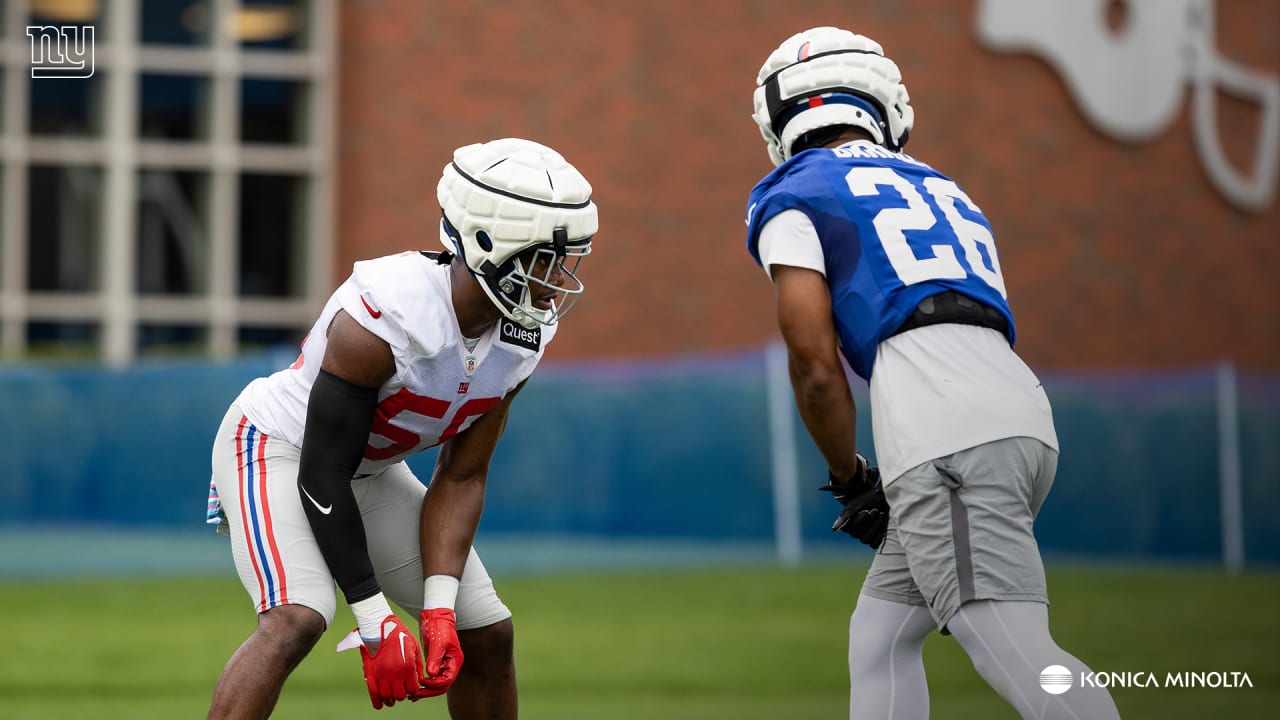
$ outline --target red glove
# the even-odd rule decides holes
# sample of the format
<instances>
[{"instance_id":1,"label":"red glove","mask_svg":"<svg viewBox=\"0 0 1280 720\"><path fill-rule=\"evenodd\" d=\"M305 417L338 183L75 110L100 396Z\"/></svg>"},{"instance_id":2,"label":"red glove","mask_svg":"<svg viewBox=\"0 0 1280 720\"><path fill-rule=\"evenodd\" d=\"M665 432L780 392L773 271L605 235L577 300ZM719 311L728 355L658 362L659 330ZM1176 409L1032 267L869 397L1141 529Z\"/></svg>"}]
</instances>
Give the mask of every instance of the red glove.
<instances>
[{"instance_id":1,"label":"red glove","mask_svg":"<svg viewBox=\"0 0 1280 720\"><path fill-rule=\"evenodd\" d=\"M456 679L463 662L463 656L456 629L456 617L453 609L443 608L430 608L422 611L419 616L422 644L426 654L426 667L427 677L422 681L423 689L419 691L418 697L427 697L444 694Z\"/></svg>"},{"instance_id":2,"label":"red glove","mask_svg":"<svg viewBox=\"0 0 1280 720\"><path fill-rule=\"evenodd\" d=\"M381 709L384 705L391 706L398 700L411 699L426 679L422 673L423 667L419 642L395 614L389 614L381 623L382 638L377 648L372 654L364 644L360 646L364 676L374 709Z\"/></svg>"}]
</instances>

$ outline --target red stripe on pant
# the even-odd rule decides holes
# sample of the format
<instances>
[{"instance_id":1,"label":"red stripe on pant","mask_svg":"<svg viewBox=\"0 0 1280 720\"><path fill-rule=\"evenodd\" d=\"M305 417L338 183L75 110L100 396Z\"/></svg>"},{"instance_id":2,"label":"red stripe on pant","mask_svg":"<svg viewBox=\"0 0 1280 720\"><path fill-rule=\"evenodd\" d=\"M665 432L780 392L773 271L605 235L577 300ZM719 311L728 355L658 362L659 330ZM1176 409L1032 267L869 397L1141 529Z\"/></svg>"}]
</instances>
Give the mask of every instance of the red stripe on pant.
<instances>
[{"instance_id":1,"label":"red stripe on pant","mask_svg":"<svg viewBox=\"0 0 1280 720\"><path fill-rule=\"evenodd\" d=\"M241 462L244 452L246 430L249 426L247 417L242 416L236 431L236 454L235 461L237 465L240 512L247 551L251 560L257 578L260 591L259 609L264 611L267 599L266 582L254 548L255 544L252 535L253 525L248 517L249 495L252 489L247 486L245 470L247 465Z\"/></svg>"},{"instance_id":2,"label":"red stripe on pant","mask_svg":"<svg viewBox=\"0 0 1280 720\"><path fill-rule=\"evenodd\" d=\"M275 537L266 484L267 480L267 475L265 463L265 450L268 438L265 434L260 433L259 437L257 462L259 470L258 474L262 512L265 523L265 531L274 561L275 568L278 581L277 585L278 605L288 604L286 580L285 573Z\"/></svg>"}]
</instances>

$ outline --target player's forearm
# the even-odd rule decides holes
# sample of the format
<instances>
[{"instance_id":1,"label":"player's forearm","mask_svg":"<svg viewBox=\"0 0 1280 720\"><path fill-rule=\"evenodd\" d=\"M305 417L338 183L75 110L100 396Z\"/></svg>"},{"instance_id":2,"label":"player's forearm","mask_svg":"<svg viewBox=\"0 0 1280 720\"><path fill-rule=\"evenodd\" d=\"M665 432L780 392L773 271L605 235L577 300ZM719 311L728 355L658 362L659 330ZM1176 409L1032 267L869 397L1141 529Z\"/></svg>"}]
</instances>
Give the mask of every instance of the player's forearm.
<instances>
[{"instance_id":1,"label":"player's forearm","mask_svg":"<svg viewBox=\"0 0 1280 720\"><path fill-rule=\"evenodd\" d=\"M431 483L422 507L421 542L424 577L441 574L460 577L476 532L484 506L485 478L482 474L457 477L437 472Z\"/></svg>"},{"instance_id":2,"label":"player's forearm","mask_svg":"<svg viewBox=\"0 0 1280 720\"><path fill-rule=\"evenodd\" d=\"M826 366L799 366L793 361L791 371L791 378L798 411L809 433L835 476L842 479L850 477L856 471L856 409L843 369Z\"/></svg>"},{"instance_id":3,"label":"player's forearm","mask_svg":"<svg viewBox=\"0 0 1280 720\"><path fill-rule=\"evenodd\" d=\"M354 385L322 369L316 379L310 397L299 466L298 489L301 502L323 557L349 604L377 594L379 590L367 549L367 541L357 502L350 486L352 477L361 462L377 400L377 390Z\"/></svg>"}]
</instances>

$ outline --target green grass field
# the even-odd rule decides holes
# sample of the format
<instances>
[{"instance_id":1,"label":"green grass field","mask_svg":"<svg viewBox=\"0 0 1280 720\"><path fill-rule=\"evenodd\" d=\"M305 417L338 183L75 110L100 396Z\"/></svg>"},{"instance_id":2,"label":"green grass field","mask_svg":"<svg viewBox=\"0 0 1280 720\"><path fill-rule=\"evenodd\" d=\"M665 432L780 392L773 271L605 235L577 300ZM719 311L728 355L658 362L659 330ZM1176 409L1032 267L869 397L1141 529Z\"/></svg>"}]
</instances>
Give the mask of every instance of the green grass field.
<instances>
[{"instance_id":1,"label":"green grass field","mask_svg":"<svg viewBox=\"0 0 1280 720\"><path fill-rule=\"evenodd\" d=\"M847 716L846 623L864 569L824 565L795 570L751 569L498 577L498 588L516 614L518 666L524 718L565 720L842 718ZM0 719L18 720L59 718L141 720L203 717L221 666L253 627L253 610L233 576L212 578L0 583ZM1101 671L1246 671L1253 689L1118 689L1114 694L1124 718L1273 718L1280 697L1280 574L1231 576L1208 570L1081 569L1050 567L1051 621L1058 642ZM357 655L332 651L338 639L354 622L343 607L337 624L288 682L274 718L317 720L360 717L446 718L441 699L373 712L363 688ZM934 634L926 649L934 718L987 720L1015 717L982 682L954 641Z\"/></svg>"}]
</instances>

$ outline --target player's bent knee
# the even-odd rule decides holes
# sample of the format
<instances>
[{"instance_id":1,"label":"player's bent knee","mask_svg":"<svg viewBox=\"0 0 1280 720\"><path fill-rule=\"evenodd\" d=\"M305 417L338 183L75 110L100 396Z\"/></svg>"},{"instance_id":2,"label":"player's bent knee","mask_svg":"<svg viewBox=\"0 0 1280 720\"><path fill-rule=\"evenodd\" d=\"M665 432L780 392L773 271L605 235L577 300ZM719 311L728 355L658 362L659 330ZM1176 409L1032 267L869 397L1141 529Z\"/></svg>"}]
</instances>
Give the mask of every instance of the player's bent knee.
<instances>
[{"instance_id":1,"label":"player's bent knee","mask_svg":"<svg viewBox=\"0 0 1280 720\"><path fill-rule=\"evenodd\" d=\"M851 656L868 656L874 658L892 649L896 635L883 615L867 609L867 603L861 602L851 615L849 629L849 647Z\"/></svg>"},{"instance_id":2,"label":"player's bent knee","mask_svg":"<svg viewBox=\"0 0 1280 720\"><path fill-rule=\"evenodd\" d=\"M282 605L259 614L257 633L267 641L291 664L296 664L313 648L325 631L325 623L323 617L313 609L300 605Z\"/></svg>"},{"instance_id":3,"label":"player's bent knee","mask_svg":"<svg viewBox=\"0 0 1280 720\"><path fill-rule=\"evenodd\" d=\"M460 630L458 634L464 657L463 670L470 666L472 670L482 671L488 669L504 669L513 662L514 652L514 627L512 619L508 618L486 626L465 630Z\"/></svg>"}]
</instances>

